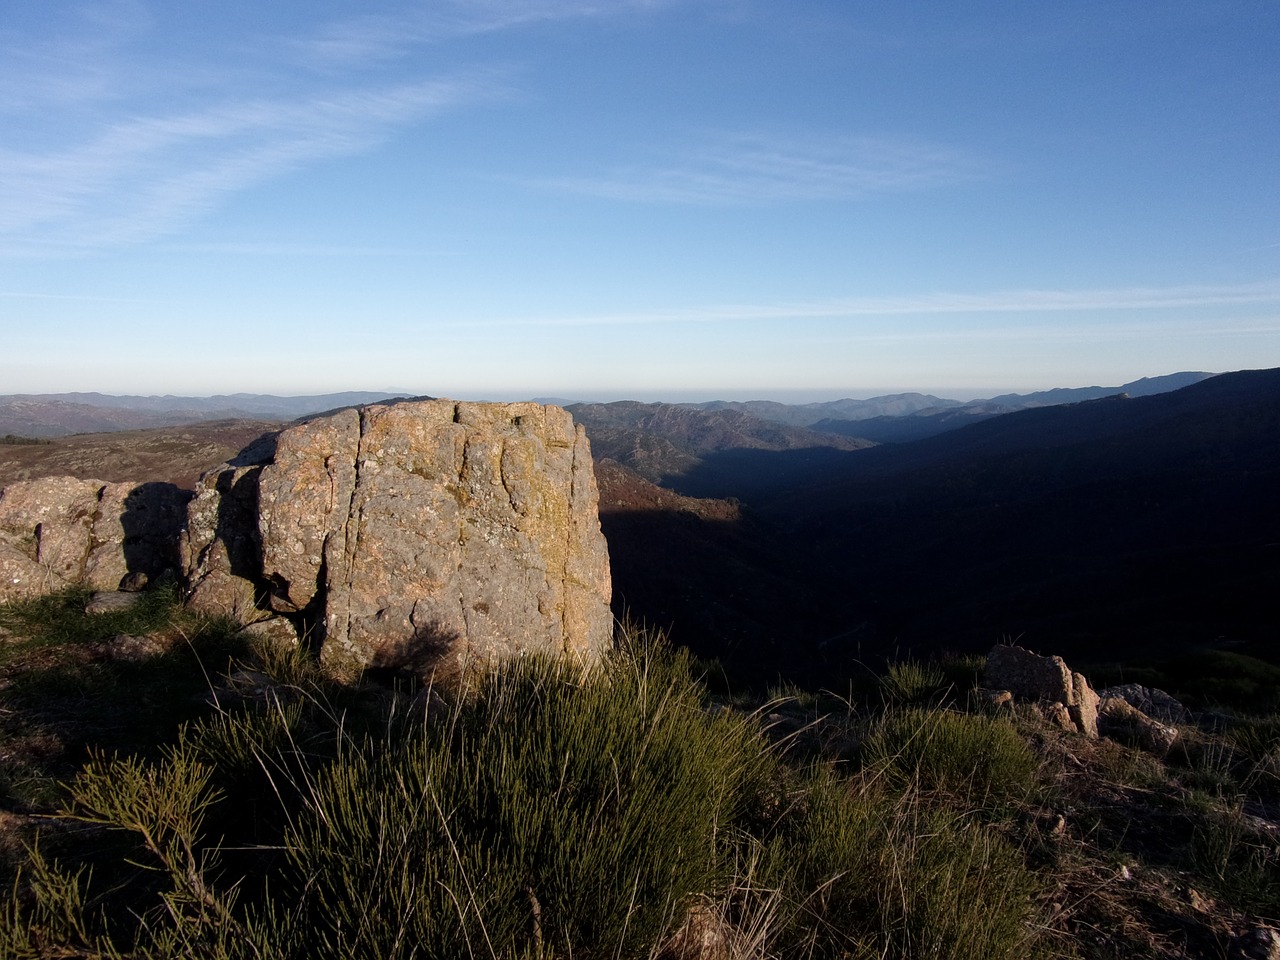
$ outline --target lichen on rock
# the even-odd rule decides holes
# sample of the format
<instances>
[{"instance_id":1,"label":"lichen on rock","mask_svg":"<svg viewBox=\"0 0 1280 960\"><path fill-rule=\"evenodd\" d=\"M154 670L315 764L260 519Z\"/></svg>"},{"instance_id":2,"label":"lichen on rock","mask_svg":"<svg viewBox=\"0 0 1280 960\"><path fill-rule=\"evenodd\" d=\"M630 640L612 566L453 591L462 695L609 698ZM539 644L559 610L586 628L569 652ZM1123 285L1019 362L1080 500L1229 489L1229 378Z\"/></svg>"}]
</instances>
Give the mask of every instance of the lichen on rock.
<instances>
[{"instance_id":1,"label":"lichen on rock","mask_svg":"<svg viewBox=\"0 0 1280 960\"><path fill-rule=\"evenodd\" d=\"M329 663L401 667L421 671L457 668L468 660L493 660L526 650L593 659L612 641L609 560L598 517L598 497L586 432L562 409L532 403L490 404L422 400L343 410L284 430L253 454L205 474L193 502L184 549L193 606L245 617L247 606L296 618Z\"/></svg>"}]
</instances>

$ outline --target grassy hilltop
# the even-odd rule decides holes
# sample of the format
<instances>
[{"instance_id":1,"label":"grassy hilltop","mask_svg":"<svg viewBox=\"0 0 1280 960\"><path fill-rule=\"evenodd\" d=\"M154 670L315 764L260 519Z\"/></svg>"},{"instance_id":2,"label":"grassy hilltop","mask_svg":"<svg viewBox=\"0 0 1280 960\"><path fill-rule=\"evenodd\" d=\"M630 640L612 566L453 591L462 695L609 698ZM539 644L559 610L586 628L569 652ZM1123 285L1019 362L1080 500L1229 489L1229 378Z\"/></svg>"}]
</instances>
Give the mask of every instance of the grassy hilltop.
<instances>
[{"instance_id":1,"label":"grassy hilltop","mask_svg":"<svg viewBox=\"0 0 1280 960\"><path fill-rule=\"evenodd\" d=\"M78 592L0 608L2 864L10 892L0 913L0 955L18 957L819 958L1266 957L1270 918L1280 917L1280 873L1272 811L1280 800L1280 719L1258 663L1218 664L1218 685L1200 688L1199 716L1163 761L1128 745L1060 732L1028 708L996 710L977 694L981 659L897 663L826 690L779 689L755 694L725 690L716 669L635 630L596 672L530 658L437 690L399 676L328 677L307 653L248 638L236 624L195 619L161 588L128 611L88 616Z\"/></svg>"}]
</instances>

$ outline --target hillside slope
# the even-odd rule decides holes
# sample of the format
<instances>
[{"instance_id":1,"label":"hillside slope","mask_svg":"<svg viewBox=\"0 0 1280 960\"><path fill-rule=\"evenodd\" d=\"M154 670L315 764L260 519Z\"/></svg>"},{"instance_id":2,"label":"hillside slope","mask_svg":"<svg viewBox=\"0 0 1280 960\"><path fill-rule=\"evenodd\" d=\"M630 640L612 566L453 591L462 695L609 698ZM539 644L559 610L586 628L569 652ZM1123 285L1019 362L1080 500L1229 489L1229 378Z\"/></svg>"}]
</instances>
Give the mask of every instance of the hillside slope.
<instances>
[{"instance_id":1,"label":"hillside slope","mask_svg":"<svg viewBox=\"0 0 1280 960\"><path fill-rule=\"evenodd\" d=\"M1131 654L1168 645L1237 641L1274 644L1280 622L1273 599L1280 591L1280 370L1228 373L1169 394L1140 398L1115 398L1011 414L913 444L880 447L827 461L821 475L769 466L789 483L757 492L752 504L808 546L816 563L859 587L856 600L869 625L859 636L885 645L928 646L942 636L980 646L1000 637L1026 636L1064 653Z\"/></svg>"}]
</instances>

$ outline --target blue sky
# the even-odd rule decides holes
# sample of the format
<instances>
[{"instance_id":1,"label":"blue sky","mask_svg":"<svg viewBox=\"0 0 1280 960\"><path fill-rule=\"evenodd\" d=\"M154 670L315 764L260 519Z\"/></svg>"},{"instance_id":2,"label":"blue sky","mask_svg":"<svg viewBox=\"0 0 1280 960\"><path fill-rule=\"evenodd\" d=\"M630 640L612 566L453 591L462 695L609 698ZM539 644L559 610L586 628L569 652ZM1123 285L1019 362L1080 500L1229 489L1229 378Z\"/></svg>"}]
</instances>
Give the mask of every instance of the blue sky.
<instances>
[{"instance_id":1,"label":"blue sky","mask_svg":"<svg viewBox=\"0 0 1280 960\"><path fill-rule=\"evenodd\" d=\"M466 398L833 398L920 389L961 397L1061 386L1109 384L1186 369L1219 371L1280 364L1280 7L1269 1L858 4L812 0L492 0L58 3L5 3L0 22L0 391L210 394L240 391L292 394L378 388Z\"/></svg>"}]
</instances>

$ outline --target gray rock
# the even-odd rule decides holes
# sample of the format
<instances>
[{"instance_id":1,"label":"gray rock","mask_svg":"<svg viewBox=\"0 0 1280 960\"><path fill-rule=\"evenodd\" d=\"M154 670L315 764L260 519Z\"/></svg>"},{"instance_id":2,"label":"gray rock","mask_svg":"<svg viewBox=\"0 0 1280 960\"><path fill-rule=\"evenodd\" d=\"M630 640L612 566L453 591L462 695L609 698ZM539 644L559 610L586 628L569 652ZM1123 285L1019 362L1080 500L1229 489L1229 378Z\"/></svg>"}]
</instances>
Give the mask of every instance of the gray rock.
<instances>
[{"instance_id":1,"label":"gray rock","mask_svg":"<svg viewBox=\"0 0 1280 960\"><path fill-rule=\"evenodd\" d=\"M284 617L271 617L245 625L240 632L244 635L253 639L286 648L296 648L300 643L296 627L292 622Z\"/></svg>"},{"instance_id":2,"label":"gray rock","mask_svg":"<svg viewBox=\"0 0 1280 960\"><path fill-rule=\"evenodd\" d=\"M586 434L563 409L532 404L476 404L434 400L396 403L342 411L284 430L269 443L205 475L189 508L183 551L193 607L252 620L264 610L298 615L320 641L322 659L335 665L398 667L428 673L527 651L544 651L592 661L612 640L608 554L598 521L598 497Z\"/></svg>"},{"instance_id":3,"label":"gray rock","mask_svg":"<svg viewBox=\"0 0 1280 960\"><path fill-rule=\"evenodd\" d=\"M1161 757L1166 756L1180 735L1175 727L1163 724L1150 717L1121 698L1108 696L1102 700L1098 712L1100 732L1111 739L1133 742L1142 749Z\"/></svg>"},{"instance_id":4,"label":"gray rock","mask_svg":"<svg viewBox=\"0 0 1280 960\"><path fill-rule=\"evenodd\" d=\"M85 607L85 614L95 615L118 612L130 609L140 601L142 594L125 592L99 592L94 593Z\"/></svg>"},{"instance_id":5,"label":"gray rock","mask_svg":"<svg viewBox=\"0 0 1280 960\"><path fill-rule=\"evenodd\" d=\"M260 463L234 461L215 468L202 477L187 510L187 520L180 544L183 571L188 581L187 601L192 607L247 622L260 618L261 614L256 608L255 583L262 575L261 543L258 531L258 477L261 471ZM269 457L272 446L257 444L246 452Z\"/></svg>"},{"instance_id":6,"label":"gray rock","mask_svg":"<svg viewBox=\"0 0 1280 960\"><path fill-rule=\"evenodd\" d=\"M14 482L0 492L0 601L34 596L80 583L99 590L116 590L126 577L137 572L153 578L176 565L178 536L185 520L187 493L168 483L112 483L63 477Z\"/></svg>"},{"instance_id":7,"label":"gray rock","mask_svg":"<svg viewBox=\"0 0 1280 960\"><path fill-rule=\"evenodd\" d=\"M1259 926L1250 931L1238 939L1239 956L1253 960L1280 960L1280 933L1271 927Z\"/></svg>"},{"instance_id":8,"label":"gray rock","mask_svg":"<svg viewBox=\"0 0 1280 960\"><path fill-rule=\"evenodd\" d=\"M9 543L0 542L0 603L35 597L66 586L63 581L33 559L28 552Z\"/></svg>"},{"instance_id":9,"label":"gray rock","mask_svg":"<svg viewBox=\"0 0 1280 960\"><path fill-rule=\"evenodd\" d=\"M1060 656L1042 657L1017 646L998 645L989 653L983 681L985 688L1008 690L1017 701L1063 704L1068 713L1072 726L1078 731L1092 738L1098 737L1097 720L1098 697L1081 674L1071 672Z\"/></svg>"},{"instance_id":10,"label":"gray rock","mask_svg":"<svg viewBox=\"0 0 1280 960\"><path fill-rule=\"evenodd\" d=\"M1098 692L1099 697L1104 699L1110 697L1121 699L1153 719L1168 724L1182 724L1191 722L1191 712L1178 700L1163 690L1132 683L1109 687Z\"/></svg>"},{"instance_id":11,"label":"gray rock","mask_svg":"<svg viewBox=\"0 0 1280 960\"><path fill-rule=\"evenodd\" d=\"M1037 701L1031 705L1044 721L1066 732L1079 732L1069 709L1060 702Z\"/></svg>"},{"instance_id":12,"label":"gray rock","mask_svg":"<svg viewBox=\"0 0 1280 960\"><path fill-rule=\"evenodd\" d=\"M1011 709L1013 705L1013 694L1007 690L984 688L976 688L974 692L977 701L992 709Z\"/></svg>"},{"instance_id":13,"label":"gray rock","mask_svg":"<svg viewBox=\"0 0 1280 960\"><path fill-rule=\"evenodd\" d=\"M125 592L140 592L146 588L150 581L149 576L144 572L139 570L126 574L121 580L118 589Z\"/></svg>"},{"instance_id":14,"label":"gray rock","mask_svg":"<svg viewBox=\"0 0 1280 960\"><path fill-rule=\"evenodd\" d=\"M157 637L147 635L139 636L124 634L119 634L102 644L100 648L102 655L112 660L135 663L148 660L165 653L167 649L164 643Z\"/></svg>"},{"instance_id":15,"label":"gray rock","mask_svg":"<svg viewBox=\"0 0 1280 960\"><path fill-rule=\"evenodd\" d=\"M105 485L99 481L55 477L12 483L0 493L0 540L8 549L0 562L5 581L0 584L5 600L35 596L82 581L93 542L92 529L98 504L98 495Z\"/></svg>"}]
</instances>

